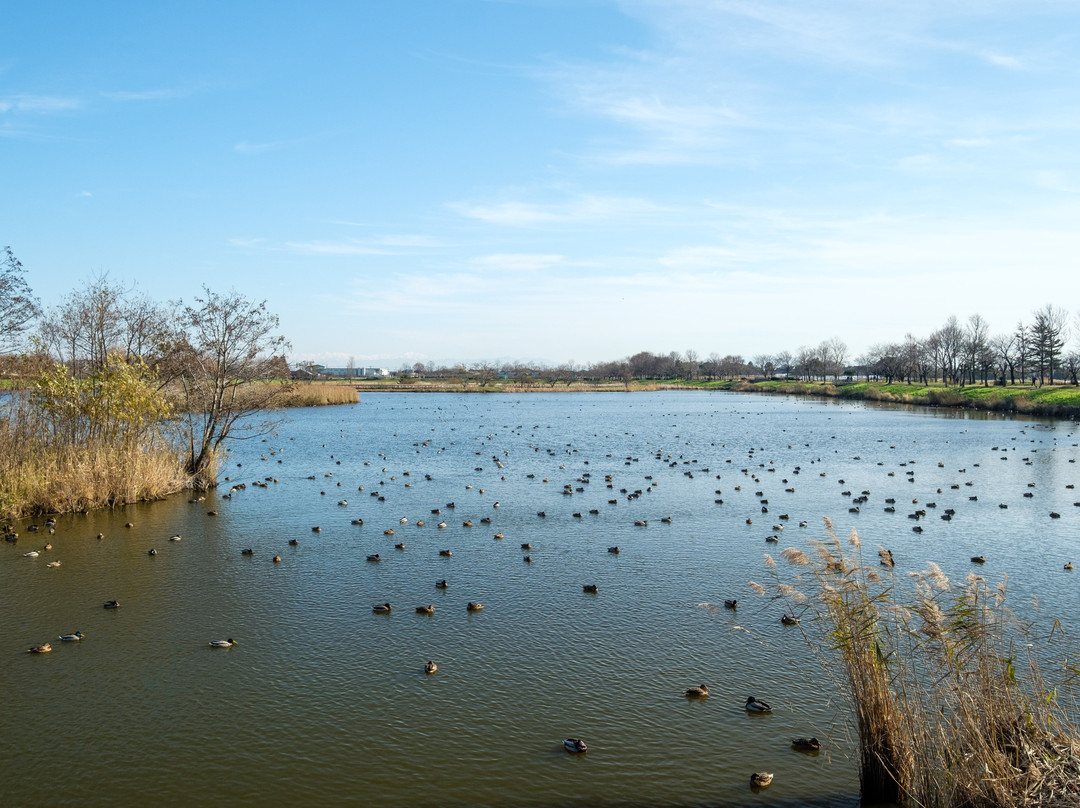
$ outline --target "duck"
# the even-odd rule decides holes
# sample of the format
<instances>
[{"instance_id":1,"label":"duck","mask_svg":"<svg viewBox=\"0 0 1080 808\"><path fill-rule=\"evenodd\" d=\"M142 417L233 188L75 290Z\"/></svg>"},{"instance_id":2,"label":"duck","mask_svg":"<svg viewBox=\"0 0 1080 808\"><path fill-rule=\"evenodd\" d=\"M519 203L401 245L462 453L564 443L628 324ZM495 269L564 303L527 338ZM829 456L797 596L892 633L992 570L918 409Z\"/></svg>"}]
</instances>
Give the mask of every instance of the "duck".
<instances>
[{"instance_id":1,"label":"duck","mask_svg":"<svg viewBox=\"0 0 1080 808\"><path fill-rule=\"evenodd\" d=\"M587 745L582 739L576 738L566 738L563 742L563 746L568 752L575 753L583 753L587 752Z\"/></svg>"},{"instance_id":2,"label":"duck","mask_svg":"<svg viewBox=\"0 0 1080 808\"><path fill-rule=\"evenodd\" d=\"M532 547L531 543L523 543L519 546L524 550L530 550L533 548Z\"/></svg>"},{"instance_id":3,"label":"duck","mask_svg":"<svg viewBox=\"0 0 1080 808\"><path fill-rule=\"evenodd\" d=\"M153 556L157 555L157 551L155 548L152 548L146 552L149 556Z\"/></svg>"},{"instance_id":4,"label":"duck","mask_svg":"<svg viewBox=\"0 0 1080 808\"><path fill-rule=\"evenodd\" d=\"M525 557L524 555L523 561L526 563L532 563L532 559L530 555L526 555Z\"/></svg>"},{"instance_id":5,"label":"duck","mask_svg":"<svg viewBox=\"0 0 1080 808\"><path fill-rule=\"evenodd\" d=\"M448 549L444 549L439 551L439 555L444 557L448 557L452 556L452 551Z\"/></svg>"},{"instance_id":6,"label":"duck","mask_svg":"<svg viewBox=\"0 0 1080 808\"><path fill-rule=\"evenodd\" d=\"M281 563L282 560L280 555L276 555L272 558L273 563Z\"/></svg>"},{"instance_id":7,"label":"duck","mask_svg":"<svg viewBox=\"0 0 1080 808\"><path fill-rule=\"evenodd\" d=\"M35 549L23 554L24 557L35 558L39 556L39 551Z\"/></svg>"},{"instance_id":8,"label":"duck","mask_svg":"<svg viewBox=\"0 0 1080 808\"><path fill-rule=\"evenodd\" d=\"M761 788L769 786L773 780L773 774L768 772L754 772L750 778L750 785L754 788Z\"/></svg>"},{"instance_id":9,"label":"duck","mask_svg":"<svg viewBox=\"0 0 1080 808\"><path fill-rule=\"evenodd\" d=\"M246 548L241 550L241 555L251 556L255 554L253 548Z\"/></svg>"},{"instance_id":10,"label":"duck","mask_svg":"<svg viewBox=\"0 0 1080 808\"><path fill-rule=\"evenodd\" d=\"M725 608L732 609L737 609L737 599L725 599L724 604Z\"/></svg>"},{"instance_id":11,"label":"duck","mask_svg":"<svg viewBox=\"0 0 1080 808\"><path fill-rule=\"evenodd\" d=\"M773 712L771 706L766 701L759 700L752 696L747 698L745 705L745 709L752 712L767 713Z\"/></svg>"},{"instance_id":12,"label":"duck","mask_svg":"<svg viewBox=\"0 0 1080 808\"><path fill-rule=\"evenodd\" d=\"M428 605L426 606L419 606L415 608L415 612L418 614L430 615L434 614L434 609L433 605Z\"/></svg>"},{"instance_id":13,"label":"duck","mask_svg":"<svg viewBox=\"0 0 1080 808\"><path fill-rule=\"evenodd\" d=\"M382 614L388 614L392 611L392 607L390 603L385 603L381 604L377 604L373 605L372 609L373 613Z\"/></svg>"},{"instance_id":14,"label":"duck","mask_svg":"<svg viewBox=\"0 0 1080 808\"><path fill-rule=\"evenodd\" d=\"M703 684L701 685L688 688L685 692L685 696L688 698L701 698L709 695L709 691L707 685Z\"/></svg>"},{"instance_id":15,"label":"duck","mask_svg":"<svg viewBox=\"0 0 1080 808\"><path fill-rule=\"evenodd\" d=\"M394 535L394 529L390 528L383 530L384 535Z\"/></svg>"},{"instance_id":16,"label":"duck","mask_svg":"<svg viewBox=\"0 0 1080 808\"><path fill-rule=\"evenodd\" d=\"M792 615L785 614L781 616L781 621L783 625L795 625L799 624L799 618Z\"/></svg>"},{"instance_id":17,"label":"duck","mask_svg":"<svg viewBox=\"0 0 1080 808\"><path fill-rule=\"evenodd\" d=\"M115 609L119 607L119 602L116 600L110 600L103 603L103 607L106 609Z\"/></svg>"},{"instance_id":18,"label":"duck","mask_svg":"<svg viewBox=\"0 0 1080 808\"><path fill-rule=\"evenodd\" d=\"M169 541L176 542L180 541L182 540L182 536L178 534L173 534L169 539Z\"/></svg>"},{"instance_id":19,"label":"duck","mask_svg":"<svg viewBox=\"0 0 1080 808\"><path fill-rule=\"evenodd\" d=\"M63 641L80 641L84 638L84 634L80 631L76 631L75 633L71 633L67 634L59 635L59 639Z\"/></svg>"},{"instance_id":20,"label":"duck","mask_svg":"<svg viewBox=\"0 0 1080 808\"><path fill-rule=\"evenodd\" d=\"M297 539L290 539L287 543L291 546L298 546L299 543Z\"/></svg>"},{"instance_id":21,"label":"duck","mask_svg":"<svg viewBox=\"0 0 1080 808\"><path fill-rule=\"evenodd\" d=\"M980 555L971 557L971 562L980 564L984 564L986 561L985 556Z\"/></svg>"},{"instance_id":22,"label":"duck","mask_svg":"<svg viewBox=\"0 0 1080 808\"><path fill-rule=\"evenodd\" d=\"M1069 571L1073 570L1074 567L1072 562L1066 562L1064 565L1064 570Z\"/></svg>"},{"instance_id":23,"label":"duck","mask_svg":"<svg viewBox=\"0 0 1080 808\"><path fill-rule=\"evenodd\" d=\"M438 668L435 662L429 660L424 667L424 672L429 675L437 672Z\"/></svg>"},{"instance_id":24,"label":"duck","mask_svg":"<svg viewBox=\"0 0 1080 808\"><path fill-rule=\"evenodd\" d=\"M404 550L405 546L404 542L402 542L394 545L395 549L400 550Z\"/></svg>"},{"instance_id":25,"label":"duck","mask_svg":"<svg viewBox=\"0 0 1080 808\"><path fill-rule=\"evenodd\" d=\"M496 540L500 540L504 538L504 534L500 532L501 533L496 533L493 538Z\"/></svg>"},{"instance_id":26,"label":"duck","mask_svg":"<svg viewBox=\"0 0 1080 808\"><path fill-rule=\"evenodd\" d=\"M218 640L210 641L209 644L211 647L220 648L229 648L236 645L236 641L230 638L226 640Z\"/></svg>"},{"instance_id":27,"label":"duck","mask_svg":"<svg viewBox=\"0 0 1080 808\"><path fill-rule=\"evenodd\" d=\"M483 605L478 602L467 602L467 611L474 612L479 611L483 609Z\"/></svg>"},{"instance_id":28,"label":"duck","mask_svg":"<svg viewBox=\"0 0 1080 808\"><path fill-rule=\"evenodd\" d=\"M436 526L440 529L444 529L447 527L447 523L444 521L440 521Z\"/></svg>"},{"instance_id":29,"label":"duck","mask_svg":"<svg viewBox=\"0 0 1080 808\"><path fill-rule=\"evenodd\" d=\"M813 752L820 750L821 744L816 737L801 737L792 739L791 744L793 748L799 751Z\"/></svg>"},{"instance_id":30,"label":"duck","mask_svg":"<svg viewBox=\"0 0 1080 808\"><path fill-rule=\"evenodd\" d=\"M58 560L50 562L47 565L48 568L56 568L60 566L61 566L61 562Z\"/></svg>"},{"instance_id":31,"label":"duck","mask_svg":"<svg viewBox=\"0 0 1080 808\"><path fill-rule=\"evenodd\" d=\"M26 650L29 653L35 653L39 654L48 653L52 650L51 644L45 642L45 644L34 646Z\"/></svg>"},{"instance_id":32,"label":"duck","mask_svg":"<svg viewBox=\"0 0 1080 808\"><path fill-rule=\"evenodd\" d=\"M448 583L446 579L441 579L436 581L435 585L437 589L438 588L443 589L448 588Z\"/></svg>"},{"instance_id":33,"label":"duck","mask_svg":"<svg viewBox=\"0 0 1080 808\"><path fill-rule=\"evenodd\" d=\"M598 593L598 586L595 584L587 584L583 586L583 593L592 593L594 594Z\"/></svg>"},{"instance_id":34,"label":"duck","mask_svg":"<svg viewBox=\"0 0 1080 808\"><path fill-rule=\"evenodd\" d=\"M367 562L376 563L381 561L380 554L371 554L366 557Z\"/></svg>"}]
</instances>

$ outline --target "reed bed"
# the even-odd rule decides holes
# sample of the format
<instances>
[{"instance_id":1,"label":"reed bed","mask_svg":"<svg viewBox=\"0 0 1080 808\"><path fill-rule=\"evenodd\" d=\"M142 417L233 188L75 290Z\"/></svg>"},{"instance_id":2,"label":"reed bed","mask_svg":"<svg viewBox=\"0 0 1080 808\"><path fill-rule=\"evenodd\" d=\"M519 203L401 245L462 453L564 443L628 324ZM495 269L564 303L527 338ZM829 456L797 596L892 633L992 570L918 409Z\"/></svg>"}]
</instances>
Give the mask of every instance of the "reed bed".
<instances>
[{"instance_id":1,"label":"reed bed","mask_svg":"<svg viewBox=\"0 0 1080 808\"><path fill-rule=\"evenodd\" d=\"M859 760L863 799L932 808L1047 808L1080 805L1080 740L1072 708L1044 678L1040 663L1062 635L1056 621L1048 632L1017 617L1007 605L1007 581L992 586L976 574L954 583L934 564L905 580L894 577L891 554L881 549L880 564L864 564L859 537L853 530L847 546L840 543L827 520L828 537L813 544L811 556L791 547L781 554L792 574L789 582L771 558L766 558L775 581L772 595L798 614L810 647L849 702L859 742ZM1077 669L1067 661L1055 675L1058 685L1069 684ZM752 582L757 591L768 595L769 590Z\"/></svg>"},{"instance_id":2,"label":"reed bed","mask_svg":"<svg viewBox=\"0 0 1080 808\"><path fill-rule=\"evenodd\" d=\"M353 385L311 382L304 383L293 383L284 388L275 398L273 406L283 408L354 404L358 403L359 399L358 391Z\"/></svg>"},{"instance_id":3,"label":"reed bed","mask_svg":"<svg viewBox=\"0 0 1080 808\"><path fill-rule=\"evenodd\" d=\"M182 458L173 447L162 444L146 446L92 442L76 447L12 440L10 433L0 432L0 517L12 519L36 513L54 513L75 512L162 498L190 486L190 479L184 470Z\"/></svg>"}]
</instances>

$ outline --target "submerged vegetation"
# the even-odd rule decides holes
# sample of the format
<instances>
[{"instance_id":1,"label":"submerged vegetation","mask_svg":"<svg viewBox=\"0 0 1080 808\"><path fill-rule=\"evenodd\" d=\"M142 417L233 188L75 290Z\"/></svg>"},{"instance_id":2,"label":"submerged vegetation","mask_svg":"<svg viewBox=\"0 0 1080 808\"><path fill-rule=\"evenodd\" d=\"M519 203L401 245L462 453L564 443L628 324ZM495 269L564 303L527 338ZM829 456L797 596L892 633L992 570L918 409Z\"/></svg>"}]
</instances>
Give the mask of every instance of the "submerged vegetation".
<instances>
[{"instance_id":1,"label":"submerged vegetation","mask_svg":"<svg viewBox=\"0 0 1080 808\"><path fill-rule=\"evenodd\" d=\"M771 556L765 557L773 578L772 594L798 613L810 647L847 699L858 735L860 776L864 801L890 801L927 808L1014 808L1080 804L1080 734L1071 714L1042 674L1042 662L1059 629L1055 623L1048 632L1018 618L1007 605L1007 584L992 586L975 574L956 585L935 564L911 576L911 587L893 577L891 552L880 551L881 565L864 564L858 535L853 531L846 550L827 521L828 538L813 545L813 558L792 547L780 554L792 571L792 579L784 579ZM1065 660L1061 679L1077 670ZM751 586L764 595L770 590L752 581Z\"/></svg>"}]
</instances>

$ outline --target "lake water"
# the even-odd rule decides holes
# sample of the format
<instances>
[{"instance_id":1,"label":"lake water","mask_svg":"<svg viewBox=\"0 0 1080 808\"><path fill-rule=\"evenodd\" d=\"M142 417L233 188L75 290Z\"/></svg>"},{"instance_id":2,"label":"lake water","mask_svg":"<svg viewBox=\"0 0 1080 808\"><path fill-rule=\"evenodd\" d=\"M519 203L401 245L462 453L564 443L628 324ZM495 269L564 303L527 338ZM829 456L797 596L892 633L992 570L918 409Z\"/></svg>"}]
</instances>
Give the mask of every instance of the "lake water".
<instances>
[{"instance_id":1,"label":"lake water","mask_svg":"<svg viewBox=\"0 0 1080 808\"><path fill-rule=\"evenodd\" d=\"M1070 423L722 393L520 395L366 394L360 406L298 410L268 439L236 443L222 473L232 479L197 504L186 497L58 520L53 536L19 525L20 542L0 545L0 668L2 674L0 803L6 806L119 805L621 806L856 805L858 782L843 705L809 653L800 627L781 626L782 604L753 595L746 582L769 579L762 555L823 536L822 516L831 516L842 539L855 526L870 558L879 544L892 548L899 574L936 562L953 578L969 574L973 554L988 558L978 572L995 581L1007 572L1012 602L1029 611L1031 601L1075 631L1078 579L1061 567L1080 558L1077 425ZM818 756L794 752L789 739L814 734L826 744ZM912 499L938 504L913 534ZM749 694L772 702L772 715L752 715L742 707ZM761 769L776 773L772 787L752 793L748 776ZM587 740L588 754L569 755L560 744L569 735ZM705 683L710 697L687 700L686 688ZM859 514L847 511L862 490L871 491ZM51 654L26 654L26 647L52 641ZM59 642L57 635L78 630L84 642ZM209 640L235 638L231 649L210 648ZM389 616L371 612L383 601L394 606ZM52 543L37 559L22 554ZM226 500L230 484L247 483Z\"/></svg>"}]
</instances>

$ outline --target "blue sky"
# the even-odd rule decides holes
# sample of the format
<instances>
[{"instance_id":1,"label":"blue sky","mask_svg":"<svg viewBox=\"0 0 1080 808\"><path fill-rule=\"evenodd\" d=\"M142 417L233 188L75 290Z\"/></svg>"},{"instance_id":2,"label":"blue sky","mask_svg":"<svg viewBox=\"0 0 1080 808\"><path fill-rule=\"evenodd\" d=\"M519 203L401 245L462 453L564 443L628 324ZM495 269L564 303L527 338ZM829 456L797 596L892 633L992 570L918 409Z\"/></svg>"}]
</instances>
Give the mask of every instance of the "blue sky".
<instances>
[{"instance_id":1,"label":"blue sky","mask_svg":"<svg viewBox=\"0 0 1080 808\"><path fill-rule=\"evenodd\" d=\"M650 350L754 354L790 350L839 335L855 355L873 343L929 334L951 315L981 314L998 333L1050 301L1075 312L1080 298L1080 4L1050 0L625 0L519 0L400 0L392 2L5 3L0 13L6 40L0 56L0 244L11 244L46 306L101 272L161 299L192 299L203 285L266 299L293 345L293 356L331 365L493 361L590 362Z\"/></svg>"}]
</instances>

